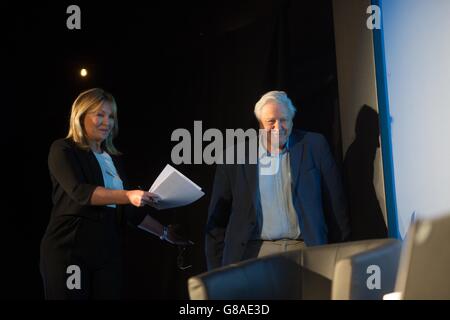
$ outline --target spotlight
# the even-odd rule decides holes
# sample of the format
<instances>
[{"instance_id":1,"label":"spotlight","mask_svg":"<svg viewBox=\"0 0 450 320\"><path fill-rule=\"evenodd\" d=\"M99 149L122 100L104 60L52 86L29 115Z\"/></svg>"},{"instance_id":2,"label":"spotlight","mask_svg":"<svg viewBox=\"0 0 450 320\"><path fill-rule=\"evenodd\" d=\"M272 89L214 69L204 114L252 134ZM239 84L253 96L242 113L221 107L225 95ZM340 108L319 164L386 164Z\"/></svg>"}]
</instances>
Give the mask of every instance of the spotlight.
<instances>
[{"instance_id":1,"label":"spotlight","mask_svg":"<svg viewBox=\"0 0 450 320\"><path fill-rule=\"evenodd\" d=\"M88 69L83 68L80 70L80 74L82 77L86 77L88 73L87 70Z\"/></svg>"}]
</instances>

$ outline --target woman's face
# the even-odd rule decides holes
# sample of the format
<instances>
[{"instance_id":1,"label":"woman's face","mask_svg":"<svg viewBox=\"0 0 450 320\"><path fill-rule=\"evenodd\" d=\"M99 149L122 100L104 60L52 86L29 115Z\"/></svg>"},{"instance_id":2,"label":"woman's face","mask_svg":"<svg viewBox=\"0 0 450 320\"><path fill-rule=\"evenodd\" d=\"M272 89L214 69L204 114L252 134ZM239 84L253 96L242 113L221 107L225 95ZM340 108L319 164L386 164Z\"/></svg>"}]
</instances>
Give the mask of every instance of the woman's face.
<instances>
[{"instance_id":1,"label":"woman's face","mask_svg":"<svg viewBox=\"0 0 450 320\"><path fill-rule=\"evenodd\" d=\"M87 112L84 118L84 123L83 123L86 134L87 139L94 142L101 143L107 138L114 126L114 118L111 105L107 102L104 102L98 110Z\"/></svg>"}]
</instances>

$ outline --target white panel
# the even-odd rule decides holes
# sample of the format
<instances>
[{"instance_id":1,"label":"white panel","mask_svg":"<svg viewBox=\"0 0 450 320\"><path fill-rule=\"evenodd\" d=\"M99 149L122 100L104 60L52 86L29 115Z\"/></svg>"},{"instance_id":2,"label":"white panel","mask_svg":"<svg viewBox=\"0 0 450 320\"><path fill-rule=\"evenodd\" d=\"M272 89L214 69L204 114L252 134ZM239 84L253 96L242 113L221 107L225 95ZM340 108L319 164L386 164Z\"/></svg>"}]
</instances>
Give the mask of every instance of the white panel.
<instances>
[{"instance_id":1,"label":"white panel","mask_svg":"<svg viewBox=\"0 0 450 320\"><path fill-rule=\"evenodd\" d=\"M450 211L450 18L450 0L385 0L382 4L384 31L385 52L390 113L392 118L391 128L395 183L400 234L404 237L411 220L412 213L416 211L416 216L432 217Z\"/></svg>"}]
</instances>

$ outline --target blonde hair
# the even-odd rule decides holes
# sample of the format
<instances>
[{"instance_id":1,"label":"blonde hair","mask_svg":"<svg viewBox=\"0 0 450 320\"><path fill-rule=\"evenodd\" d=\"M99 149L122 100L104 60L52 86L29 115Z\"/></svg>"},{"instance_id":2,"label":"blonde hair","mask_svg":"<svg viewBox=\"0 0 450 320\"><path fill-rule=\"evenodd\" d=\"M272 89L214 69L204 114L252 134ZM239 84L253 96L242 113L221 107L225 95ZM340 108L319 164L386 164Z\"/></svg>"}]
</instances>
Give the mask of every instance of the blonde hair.
<instances>
[{"instance_id":1,"label":"blonde hair","mask_svg":"<svg viewBox=\"0 0 450 320\"><path fill-rule=\"evenodd\" d=\"M69 131L67 137L71 139L82 149L89 149L89 143L87 139L85 130L83 125L84 117L88 112L95 111L100 108L105 101L110 104L112 109L112 113L114 120L114 125L110 133L101 146L108 154L117 155L120 153L113 144L113 138L117 137L118 131L117 106L114 98L111 94L100 88L94 88L83 92L76 98L72 106L70 120Z\"/></svg>"}]
</instances>

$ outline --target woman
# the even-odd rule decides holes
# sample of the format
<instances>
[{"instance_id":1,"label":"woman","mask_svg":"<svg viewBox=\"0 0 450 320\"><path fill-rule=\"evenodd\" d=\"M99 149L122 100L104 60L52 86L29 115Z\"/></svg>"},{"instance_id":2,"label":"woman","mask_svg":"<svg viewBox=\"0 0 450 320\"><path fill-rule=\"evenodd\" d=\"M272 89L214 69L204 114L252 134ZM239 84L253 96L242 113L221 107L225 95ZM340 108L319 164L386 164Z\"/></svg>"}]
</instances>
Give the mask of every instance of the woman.
<instances>
[{"instance_id":1,"label":"woman","mask_svg":"<svg viewBox=\"0 0 450 320\"><path fill-rule=\"evenodd\" d=\"M153 206L158 200L157 195L141 190L125 190L124 175L118 160L119 153L113 143L113 138L118 134L117 107L112 95L99 88L95 88L81 93L73 103L70 119L70 128L67 137L56 141L51 145L48 162L53 189L52 195L53 205L49 224L41 243L41 272L43 279L46 299L113 299L120 298L121 277L120 223L125 219L171 243L184 245L189 244L174 233L170 228L164 227L157 221L149 216L132 208L148 205Z\"/></svg>"}]
</instances>

